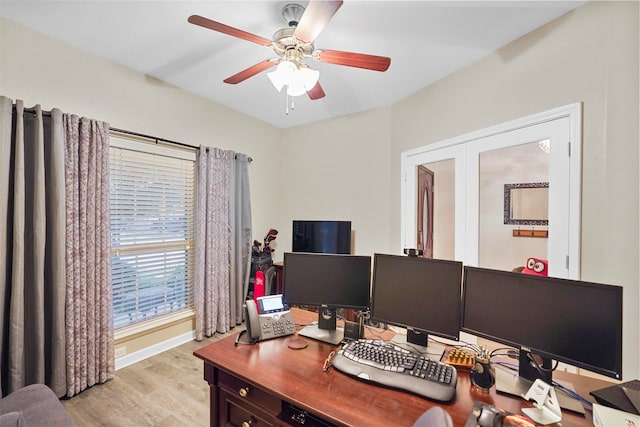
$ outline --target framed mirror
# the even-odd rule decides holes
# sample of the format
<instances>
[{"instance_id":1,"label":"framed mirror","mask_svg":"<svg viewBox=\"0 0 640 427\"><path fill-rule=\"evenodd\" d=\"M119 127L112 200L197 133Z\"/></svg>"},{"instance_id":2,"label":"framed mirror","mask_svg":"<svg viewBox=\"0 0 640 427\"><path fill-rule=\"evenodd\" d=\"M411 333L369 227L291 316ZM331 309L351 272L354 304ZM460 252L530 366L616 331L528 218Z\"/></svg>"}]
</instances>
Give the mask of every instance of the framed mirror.
<instances>
[{"instance_id":1,"label":"framed mirror","mask_svg":"<svg viewBox=\"0 0 640 427\"><path fill-rule=\"evenodd\" d=\"M549 182L541 182L539 183L528 183L504 184L504 224L519 225L531 225L548 226L548 196Z\"/></svg>"}]
</instances>

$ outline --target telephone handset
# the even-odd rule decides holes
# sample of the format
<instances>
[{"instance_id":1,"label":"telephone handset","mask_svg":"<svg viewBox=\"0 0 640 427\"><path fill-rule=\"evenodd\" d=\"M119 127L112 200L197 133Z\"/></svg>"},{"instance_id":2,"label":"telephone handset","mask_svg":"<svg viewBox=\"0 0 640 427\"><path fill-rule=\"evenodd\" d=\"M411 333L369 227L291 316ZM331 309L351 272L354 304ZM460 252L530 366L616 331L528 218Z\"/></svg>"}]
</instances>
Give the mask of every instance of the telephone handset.
<instances>
[{"instance_id":1,"label":"telephone handset","mask_svg":"<svg viewBox=\"0 0 640 427\"><path fill-rule=\"evenodd\" d=\"M245 305L246 311L246 328L249 339L252 342L258 341L260 337L260 332L259 319L256 305L254 300L247 300Z\"/></svg>"},{"instance_id":2,"label":"telephone handset","mask_svg":"<svg viewBox=\"0 0 640 427\"><path fill-rule=\"evenodd\" d=\"M245 306L246 330L250 342L254 343L259 341L288 335L295 334L295 325L291 313L284 305L282 301L282 295L271 295L257 298L257 305L255 300L247 300Z\"/></svg>"}]
</instances>

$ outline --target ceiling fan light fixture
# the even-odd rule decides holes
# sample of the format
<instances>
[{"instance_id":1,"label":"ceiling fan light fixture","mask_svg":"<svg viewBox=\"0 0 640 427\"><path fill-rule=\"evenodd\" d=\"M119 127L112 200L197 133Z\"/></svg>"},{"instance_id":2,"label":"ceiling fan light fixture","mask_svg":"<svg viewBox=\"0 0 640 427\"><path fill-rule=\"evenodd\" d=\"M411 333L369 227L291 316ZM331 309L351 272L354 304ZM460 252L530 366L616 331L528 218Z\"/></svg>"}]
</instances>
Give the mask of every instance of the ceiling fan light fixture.
<instances>
[{"instance_id":1,"label":"ceiling fan light fixture","mask_svg":"<svg viewBox=\"0 0 640 427\"><path fill-rule=\"evenodd\" d=\"M278 92L280 92L284 86L288 85L292 79L297 69L296 65L289 61L281 61L277 66L275 70L266 74Z\"/></svg>"},{"instance_id":2,"label":"ceiling fan light fixture","mask_svg":"<svg viewBox=\"0 0 640 427\"><path fill-rule=\"evenodd\" d=\"M287 86L287 94L290 96L299 96L304 94L315 86L319 78L319 71L311 69L305 66L298 68L293 62L287 61L281 61L274 71L267 73L267 75L278 92L280 92L284 86Z\"/></svg>"},{"instance_id":3,"label":"ceiling fan light fixture","mask_svg":"<svg viewBox=\"0 0 640 427\"><path fill-rule=\"evenodd\" d=\"M312 89L319 80L319 71L311 69L307 67L300 67L295 74L296 80L302 84L306 90Z\"/></svg>"},{"instance_id":4,"label":"ceiling fan light fixture","mask_svg":"<svg viewBox=\"0 0 640 427\"><path fill-rule=\"evenodd\" d=\"M292 97L294 97L302 95L306 93L306 91L305 87L298 83L292 83L287 86L287 94Z\"/></svg>"}]
</instances>

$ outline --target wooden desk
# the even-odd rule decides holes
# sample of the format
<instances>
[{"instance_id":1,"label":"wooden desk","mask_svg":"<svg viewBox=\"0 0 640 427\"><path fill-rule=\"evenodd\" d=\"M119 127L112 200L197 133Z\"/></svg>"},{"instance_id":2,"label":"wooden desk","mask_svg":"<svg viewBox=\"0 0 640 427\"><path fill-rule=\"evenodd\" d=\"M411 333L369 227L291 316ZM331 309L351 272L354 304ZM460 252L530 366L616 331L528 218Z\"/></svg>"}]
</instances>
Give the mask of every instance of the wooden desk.
<instances>
[{"instance_id":1,"label":"wooden desk","mask_svg":"<svg viewBox=\"0 0 640 427\"><path fill-rule=\"evenodd\" d=\"M520 399L496 393L494 387L488 395L472 389L468 373L459 371L456 398L448 404L440 404L411 394L361 382L333 369L323 373L322 367L327 355L337 347L307 338L308 348L301 350L293 350L286 347L289 337L264 341L254 345L234 345L235 335L197 349L193 354L204 361L204 379L210 384L210 426L241 425L246 421L251 427L262 426L287 426L292 425L278 418L284 406L290 404L320 418L328 423L341 426L411 426L416 419L429 408L439 405L446 409L452 417L455 426L463 426L475 401L481 401L519 414L522 407L532 407L530 403ZM610 385L604 381L563 372L553 373L557 379L571 381L579 394L588 399L588 391ZM562 427L593 426L591 410L584 416L564 411ZM291 309L296 323L306 323L316 319L317 314L295 309Z\"/></svg>"}]
</instances>

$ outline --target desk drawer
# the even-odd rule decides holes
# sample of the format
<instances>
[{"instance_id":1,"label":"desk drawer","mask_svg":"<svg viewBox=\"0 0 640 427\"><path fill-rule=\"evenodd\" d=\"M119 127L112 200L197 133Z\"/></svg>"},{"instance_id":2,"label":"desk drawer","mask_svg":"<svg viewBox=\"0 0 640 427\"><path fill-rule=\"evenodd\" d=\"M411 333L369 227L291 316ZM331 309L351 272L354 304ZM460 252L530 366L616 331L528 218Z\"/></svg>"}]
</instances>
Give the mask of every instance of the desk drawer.
<instances>
[{"instance_id":1,"label":"desk drawer","mask_svg":"<svg viewBox=\"0 0 640 427\"><path fill-rule=\"evenodd\" d=\"M220 406L218 425L228 427L272 427L274 418L273 415L269 414L258 407L253 405L236 395L229 394L223 389L220 394L219 408Z\"/></svg>"},{"instance_id":2,"label":"desk drawer","mask_svg":"<svg viewBox=\"0 0 640 427\"><path fill-rule=\"evenodd\" d=\"M277 416L274 422L274 427L297 427L301 426L308 427L331 427L333 425L292 405L284 402L282 412Z\"/></svg>"},{"instance_id":3,"label":"desk drawer","mask_svg":"<svg viewBox=\"0 0 640 427\"><path fill-rule=\"evenodd\" d=\"M241 379L227 373L221 370L218 376L218 386L229 394L236 397L241 400L246 401L253 405L258 406L273 416L279 414L281 410L282 404L280 399L270 394L264 390L254 386Z\"/></svg>"}]
</instances>

